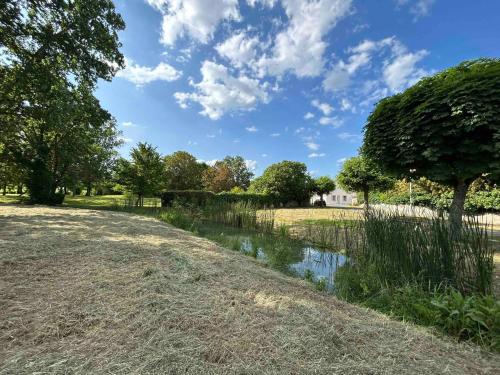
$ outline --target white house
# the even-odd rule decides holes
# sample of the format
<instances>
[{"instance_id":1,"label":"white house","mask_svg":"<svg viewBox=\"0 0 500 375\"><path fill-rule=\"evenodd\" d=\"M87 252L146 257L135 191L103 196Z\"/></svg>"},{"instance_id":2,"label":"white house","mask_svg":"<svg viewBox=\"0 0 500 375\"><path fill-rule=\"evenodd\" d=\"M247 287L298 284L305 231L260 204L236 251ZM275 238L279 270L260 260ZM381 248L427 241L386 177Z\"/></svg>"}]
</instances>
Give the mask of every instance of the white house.
<instances>
[{"instance_id":1,"label":"white house","mask_svg":"<svg viewBox=\"0 0 500 375\"><path fill-rule=\"evenodd\" d=\"M357 205L357 193L353 192L348 192L339 188L337 188L329 193L322 196L326 203L326 206L330 207L343 206L350 206ZM314 194L311 198L311 205L315 201L320 199L319 195Z\"/></svg>"}]
</instances>

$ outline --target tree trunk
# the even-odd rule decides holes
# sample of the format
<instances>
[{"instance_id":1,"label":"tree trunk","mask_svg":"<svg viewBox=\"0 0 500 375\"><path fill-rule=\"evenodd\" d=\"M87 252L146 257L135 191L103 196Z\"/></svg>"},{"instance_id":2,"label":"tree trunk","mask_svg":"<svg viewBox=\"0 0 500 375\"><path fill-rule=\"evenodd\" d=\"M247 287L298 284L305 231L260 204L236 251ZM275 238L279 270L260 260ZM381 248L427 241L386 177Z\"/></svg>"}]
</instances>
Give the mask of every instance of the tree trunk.
<instances>
[{"instance_id":1,"label":"tree trunk","mask_svg":"<svg viewBox=\"0 0 500 375\"><path fill-rule=\"evenodd\" d=\"M369 208L369 190L370 189L366 188L363 190L364 200L364 206L365 210L368 210Z\"/></svg>"},{"instance_id":2,"label":"tree trunk","mask_svg":"<svg viewBox=\"0 0 500 375\"><path fill-rule=\"evenodd\" d=\"M464 210L464 205L466 196L470 183L467 183L463 180L461 180L456 183L454 187L454 191L452 203L450 207L449 214L449 221L452 232L458 233L460 231L462 223L462 218Z\"/></svg>"},{"instance_id":3,"label":"tree trunk","mask_svg":"<svg viewBox=\"0 0 500 375\"><path fill-rule=\"evenodd\" d=\"M23 195L23 184L18 184L17 187L17 194L19 195Z\"/></svg>"},{"instance_id":4,"label":"tree trunk","mask_svg":"<svg viewBox=\"0 0 500 375\"><path fill-rule=\"evenodd\" d=\"M91 196L91 193L92 185L89 181L87 184L86 196Z\"/></svg>"},{"instance_id":5,"label":"tree trunk","mask_svg":"<svg viewBox=\"0 0 500 375\"><path fill-rule=\"evenodd\" d=\"M6 191L7 187L5 183L3 186L3 190L2 195L6 196L4 195L6 195Z\"/></svg>"}]
</instances>

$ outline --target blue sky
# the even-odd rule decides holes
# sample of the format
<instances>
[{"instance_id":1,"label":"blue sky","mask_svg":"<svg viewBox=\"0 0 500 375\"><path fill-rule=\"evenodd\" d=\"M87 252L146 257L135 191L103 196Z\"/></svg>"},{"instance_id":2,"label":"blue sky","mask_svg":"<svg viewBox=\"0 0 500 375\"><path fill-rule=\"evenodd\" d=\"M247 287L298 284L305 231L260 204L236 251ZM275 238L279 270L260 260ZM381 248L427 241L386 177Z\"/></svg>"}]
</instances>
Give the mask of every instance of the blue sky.
<instances>
[{"instance_id":1,"label":"blue sky","mask_svg":"<svg viewBox=\"0 0 500 375\"><path fill-rule=\"evenodd\" d=\"M269 164L283 160L304 161L313 175L336 175L344 159L356 155L361 142L363 125L374 104L382 98L404 89L422 77L469 59L500 56L500 1L491 0L164 0L116 0L115 4L128 26L120 35L127 66L110 82L100 82L97 94L103 105L116 117L125 142L120 151L125 157L137 142L146 141L155 145L163 155L184 149L201 160L212 161L231 155L242 155L258 176Z\"/></svg>"}]
</instances>

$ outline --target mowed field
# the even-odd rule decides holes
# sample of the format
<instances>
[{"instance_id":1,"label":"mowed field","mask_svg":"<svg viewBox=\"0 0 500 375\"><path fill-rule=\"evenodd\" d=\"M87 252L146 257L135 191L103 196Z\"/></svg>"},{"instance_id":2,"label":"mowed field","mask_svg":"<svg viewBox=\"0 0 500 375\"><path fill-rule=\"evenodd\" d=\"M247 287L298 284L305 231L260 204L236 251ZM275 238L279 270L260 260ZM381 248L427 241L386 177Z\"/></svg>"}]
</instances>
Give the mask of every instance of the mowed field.
<instances>
[{"instance_id":1,"label":"mowed field","mask_svg":"<svg viewBox=\"0 0 500 375\"><path fill-rule=\"evenodd\" d=\"M278 374L442 374L491 374L500 372L500 355L486 353L477 347L434 336L429 330L389 319L383 315L345 303L316 291L307 282L291 278L267 268L258 261L153 219L124 213L68 208L54 208L5 205L0 208L0 374L64 373L79 374Z\"/></svg>"}]
</instances>

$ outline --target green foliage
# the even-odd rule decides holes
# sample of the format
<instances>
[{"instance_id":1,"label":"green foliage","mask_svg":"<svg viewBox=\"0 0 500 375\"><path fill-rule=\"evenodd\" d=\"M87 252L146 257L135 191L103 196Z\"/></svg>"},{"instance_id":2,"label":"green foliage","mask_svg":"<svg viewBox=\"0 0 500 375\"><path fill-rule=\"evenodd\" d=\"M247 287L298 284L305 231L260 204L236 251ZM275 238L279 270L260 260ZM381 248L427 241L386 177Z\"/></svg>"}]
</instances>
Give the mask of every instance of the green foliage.
<instances>
[{"instance_id":1,"label":"green foliage","mask_svg":"<svg viewBox=\"0 0 500 375\"><path fill-rule=\"evenodd\" d=\"M337 181L342 188L349 191L362 191L365 196L365 204L368 205L367 196L369 191L374 190L383 191L391 188L394 184L394 180L384 175L378 166L372 161L362 156L358 156L345 161L341 170L337 177Z\"/></svg>"},{"instance_id":2,"label":"green foliage","mask_svg":"<svg viewBox=\"0 0 500 375\"><path fill-rule=\"evenodd\" d=\"M312 187L313 185L312 191L320 196L321 200L322 202L323 200L323 194L327 194L331 191L335 190L336 186L334 180L327 176L322 176L313 180L313 182Z\"/></svg>"},{"instance_id":3,"label":"green foliage","mask_svg":"<svg viewBox=\"0 0 500 375\"><path fill-rule=\"evenodd\" d=\"M125 25L120 15L116 13L113 2L109 0L83 0L50 2L44 1L8 0L3 2L0 28L1 36L2 60L0 64L0 143L5 146L4 152L11 163L24 172L24 181L28 187L32 203L50 203L59 199L55 196L57 188L64 184L69 171L76 168L95 152L95 145L117 142L117 131L111 115L101 107L93 92L98 79L110 80L118 68L123 67L123 57L119 50L120 45L117 34Z\"/></svg>"},{"instance_id":4,"label":"green foliage","mask_svg":"<svg viewBox=\"0 0 500 375\"><path fill-rule=\"evenodd\" d=\"M399 177L421 176L454 188L453 202L450 208L450 222L455 228L459 228L467 190L472 181L485 174L497 176L500 172L500 59L480 59L473 61L468 61L430 77L424 79L404 92L382 100L371 114L366 125L362 153L378 163L385 170Z\"/></svg>"},{"instance_id":5,"label":"green foliage","mask_svg":"<svg viewBox=\"0 0 500 375\"><path fill-rule=\"evenodd\" d=\"M210 202L214 200L216 195L213 192L200 190L169 190L161 193L162 207L171 207L175 202L178 204L198 207L202 207L206 205Z\"/></svg>"},{"instance_id":6,"label":"green foliage","mask_svg":"<svg viewBox=\"0 0 500 375\"><path fill-rule=\"evenodd\" d=\"M289 161L281 161L283 162L273 164L264 171L263 175L252 181L249 191L253 192L274 195L282 204L294 203L299 205L308 203L309 197L311 196L313 185L311 177L307 174L307 168L304 163Z\"/></svg>"},{"instance_id":7,"label":"green foliage","mask_svg":"<svg viewBox=\"0 0 500 375\"><path fill-rule=\"evenodd\" d=\"M168 190L197 190L202 189L203 185L202 179L203 173L208 167L205 163L199 163L195 157L187 152L183 151L178 151L164 157L164 167L165 185Z\"/></svg>"},{"instance_id":8,"label":"green foliage","mask_svg":"<svg viewBox=\"0 0 500 375\"><path fill-rule=\"evenodd\" d=\"M225 165L231 170L234 182L234 187L239 187L245 190L250 186L250 181L254 175L250 170L244 160L242 156L226 156L221 162Z\"/></svg>"},{"instance_id":9,"label":"green foliage","mask_svg":"<svg viewBox=\"0 0 500 375\"><path fill-rule=\"evenodd\" d=\"M163 165L161 157L155 147L147 143L139 143L136 147L131 150L131 161L124 159L120 159L117 168L117 178L120 184L126 186L127 190L138 196L141 201L139 204L142 205L142 199L146 196L155 196L159 194L162 186L162 180Z\"/></svg>"}]
</instances>

